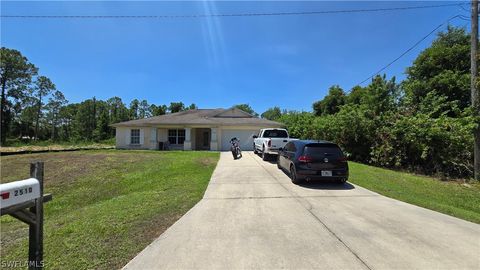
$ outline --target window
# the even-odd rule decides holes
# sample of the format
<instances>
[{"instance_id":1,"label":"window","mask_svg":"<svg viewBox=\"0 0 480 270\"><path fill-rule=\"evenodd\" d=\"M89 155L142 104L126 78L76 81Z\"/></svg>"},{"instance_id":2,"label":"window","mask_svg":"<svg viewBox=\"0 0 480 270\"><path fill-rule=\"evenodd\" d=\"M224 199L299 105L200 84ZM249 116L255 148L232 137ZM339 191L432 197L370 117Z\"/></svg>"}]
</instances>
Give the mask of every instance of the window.
<instances>
[{"instance_id":1,"label":"window","mask_svg":"<svg viewBox=\"0 0 480 270\"><path fill-rule=\"evenodd\" d=\"M309 155L315 157L322 157L332 156L337 158L339 157L343 157L343 154L341 150L337 145L333 144L329 144L311 143L312 144L307 144L304 149L304 153L305 155Z\"/></svg>"},{"instance_id":2,"label":"window","mask_svg":"<svg viewBox=\"0 0 480 270\"><path fill-rule=\"evenodd\" d=\"M140 130L138 129L131 129L131 134L130 139L131 137L130 143L133 144L140 144Z\"/></svg>"},{"instance_id":3,"label":"window","mask_svg":"<svg viewBox=\"0 0 480 270\"><path fill-rule=\"evenodd\" d=\"M176 129L174 130L168 130L168 140L170 144L177 144L177 131Z\"/></svg>"},{"instance_id":4,"label":"window","mask_svg":"<svg viewBox=\"0 0 480 270\"><path fill-rule=\"evenodd\" d=\"M183 129L169 129L168 132L168 140L170 144L184 144L185 138L185 130Z\"/></svg>"},{"instance_id":5,"label":"window","mask_svg":"<svg viewBox=\"0 0 480 270\"><path fill-rule=\"evenodd\" d=\"M286 151L290 152L294 152L296 151L296 147L295 147L294 143L290 142L286 144L285 149Z\"/></svg>"},{"instance_id":6,"label":"window","mask_svg":"<svg viewBox=\"0 0 480 270\"><path fill-rule=\"evenodd\" d=\"M178 135L178 144L184 144L185 138L185 131L184 129L180 129L180 131L179 129L177 133Z\"/></svg>"},{"instance_id":7,"label":"window","mask_svg":"<svg viewBox=\"0 0 480 270\"><path fill-rule=\"evenodd\" d=\"M284 130L278 130L275 129L271 130L265 130L263 134L263 137L266 138L287 138L288 136L287 132Z\"/></svg>"},{"instance_id":8,"label":"window","mask_svg":"<svg viewBox=\"0 0 480 270\"><path fill-rule=\"evenodd\" d=\"M290 151L292 142L290 142L286 144L283 149L286 151Z\"/></svg>"}]
</instances>

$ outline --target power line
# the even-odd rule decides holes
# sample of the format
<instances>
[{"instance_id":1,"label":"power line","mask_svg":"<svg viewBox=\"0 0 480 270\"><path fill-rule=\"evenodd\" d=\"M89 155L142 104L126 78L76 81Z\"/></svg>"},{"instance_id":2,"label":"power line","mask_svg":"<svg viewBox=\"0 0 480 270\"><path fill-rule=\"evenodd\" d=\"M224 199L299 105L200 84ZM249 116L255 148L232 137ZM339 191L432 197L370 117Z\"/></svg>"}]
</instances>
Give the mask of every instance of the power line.
<instances>
[{"instance_id":1,"label":"power line","mask_svg":"<svg viewBox=\"0 0 480 270\"><path fill-rule=\"evenodd\" d=\"M472 20L468 17L463 15L459 15L459 19L461 19L465 21L470 21Z\"/></svg>"},{"instance_id":2,"label":"power line","mask_svg":"<svg viewBox=\"0 0 480 270\"><path fill-rule=\"evenodd\" d=\"M459 7L463 10L467 12L470 12L470 10L465 8L466 7L464 7L460 5Z\"/></svg>"},{"instance_id":3,"label":"power line","mask_svg":"<svg viewBox=\"0 0 480 270\"><path fill-rule=\"evenodd\" d=\"M402 53L402 54L386 65L372 75L367 78L356 85L360 85L371 79L389 67L408 53L412 50L431 35L436 32L439 28L443 27L444 25L448 23L452 20L456 18L460 18L461 15L455 15L442 23L436 27L425 36L423 37L412 46Z\"/></svg>"},{"instance_id":4,"label":"power line","mask_svg":"<svg viewBox=\"0 0 480 270\"><path fill-rule=\"evenodd\" d=\"M463 2L463 3L432 5L417 6L384 8L366 9L329 10L319 11L282 12L260 13L241 13L219 14L208 14L186 15L0 15L0 18L20 18L43 19L167 19L190 18L224 17L243 17L266 16L281 16L304 15L334 14L349 13L377 12L388 11L392 11L411 10L420 9L437 8L455 6L461 6L467 3Z\"/></svg>"}]
</instances>

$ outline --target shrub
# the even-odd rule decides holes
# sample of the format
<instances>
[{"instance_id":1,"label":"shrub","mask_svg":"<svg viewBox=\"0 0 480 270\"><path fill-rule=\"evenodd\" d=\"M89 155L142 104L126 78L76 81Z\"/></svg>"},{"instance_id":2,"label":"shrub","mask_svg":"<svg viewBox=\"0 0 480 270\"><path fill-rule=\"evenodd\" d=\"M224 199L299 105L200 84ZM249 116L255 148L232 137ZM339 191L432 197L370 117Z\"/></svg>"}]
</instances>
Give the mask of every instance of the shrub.
<instances>
[{"instance_id":1,"label":"shrub","mask_svg":"<svg viewBox=\"0 0 480 270\"><path fill-rule=\"evenodd\" d=\"M397 119L391 119L383 126L378 130L375 142L371 148L372 162L382 166L404 168L429 174L442 174L448 176L456 176L467 177L473 174L473 129L475 126L472 116L457 118L442 116L438 118L431 118L425 114L418 114L414 116L401 116Z\"/></svg>"}]
</instances>

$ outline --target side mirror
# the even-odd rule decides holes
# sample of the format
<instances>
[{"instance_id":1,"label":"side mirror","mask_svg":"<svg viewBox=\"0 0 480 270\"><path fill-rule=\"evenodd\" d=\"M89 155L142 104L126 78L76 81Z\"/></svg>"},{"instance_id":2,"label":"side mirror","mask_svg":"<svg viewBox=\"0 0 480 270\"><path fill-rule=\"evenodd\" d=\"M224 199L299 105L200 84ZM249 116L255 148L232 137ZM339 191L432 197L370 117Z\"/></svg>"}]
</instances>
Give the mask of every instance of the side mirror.
<instances>
[{"instance_id":1,"label":"side mirror","mask_svg":"<svg viewBox=\"0 0 480 270\"><path fill-rule=\"evenodd\" d=\"M251 136L255 139L259 137L256 135Z\"/></svg>"}]
</instances>

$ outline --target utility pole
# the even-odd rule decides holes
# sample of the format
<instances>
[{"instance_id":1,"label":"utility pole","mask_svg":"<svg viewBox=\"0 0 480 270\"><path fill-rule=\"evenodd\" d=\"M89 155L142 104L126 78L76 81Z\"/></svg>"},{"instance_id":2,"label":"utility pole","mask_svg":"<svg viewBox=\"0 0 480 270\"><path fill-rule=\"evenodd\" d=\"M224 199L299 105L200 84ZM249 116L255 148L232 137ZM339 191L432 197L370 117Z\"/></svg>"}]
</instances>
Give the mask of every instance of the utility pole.
<instances>
[{"instance_id":1,"label":"utility pole","mask_svg":"<svg viewBox=\"0 0 480 270\"><path fill-rule=\"evenodd\" d=\"M478 125L478 117L480 117L480 95L477 86L478 64L477 66L478 54L478 0L472 0L471 5L471 100L473 111L473 113L477 120ZM474 179L480 182L480 125L474 131Z\"/></svg>"}]
</instances>

